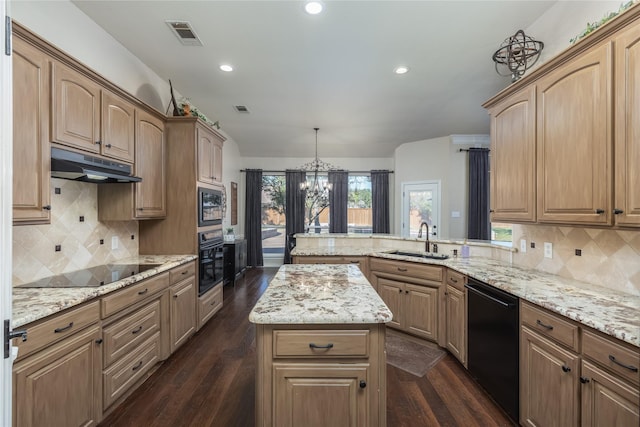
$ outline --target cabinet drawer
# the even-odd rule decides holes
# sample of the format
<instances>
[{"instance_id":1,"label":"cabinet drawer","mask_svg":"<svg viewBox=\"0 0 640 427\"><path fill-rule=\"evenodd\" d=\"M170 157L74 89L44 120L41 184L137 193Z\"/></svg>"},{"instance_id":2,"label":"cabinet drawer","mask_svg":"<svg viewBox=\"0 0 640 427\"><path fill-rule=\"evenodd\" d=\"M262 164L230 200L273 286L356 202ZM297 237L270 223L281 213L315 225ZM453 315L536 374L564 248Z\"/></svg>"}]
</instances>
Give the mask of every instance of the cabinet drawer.
<instances>
[{"instance_id":1,"label":"cabinet drawer","mask_svg":"<svg viewBox=\"0 0 640 427\"><path fill-rule=\"evenodd\" d=\"M198 299L198 316L199 322L198 326L200 327L206 323L214 314L222 308L223 302L223 287L220 285L213 287L215 288Z\"/></svg>"},{"instance_id":2,"label":"cabinet drawer","mask_svg":"<svg viewBox=\"0 0 640 427\"><path fill-rule=\"evenodd\" d=\"M634 351L623 346L609 339L597 335L588 331L583 331L582 352L585 357L589 358L635 384L640 384L640 356L637 349Z\"/></svg>"},{"instance_id":3,"label":"cabinet drawer","mask_svg":"<svg viewBox=\"0 0 640 427\"><path fill-rule=\"evenodd\" d=\"M19 357L21 358L26 355L68 336L98 321L100 317L99 314L99 303L96 301L86 305L76 308L54 315L40 323L33 326L27 326L27 341L24 342L19 339L14 339L13 343L19 347Z\"/></svg>"},{"instance_id":4,"label":"cabinet drawer","mask_svg":"<svg viewBox=\"0 0 640 427\"><path fill-rule=\"evenodd\" d=\"M542 335L549 337L577 352L579 351L578 338L578 334L579 330L578 326L562 319L561 316L549 313L526 303L522 301L521 310L521 319L522 323L527 325Z\"/></svg>"},{"instance_id":5,"label":"cabinet drawer","mask_svg":"<svg viewBox=\"0 0 640 427\"><path fill-rule=\"evenodd\" d=\"M160 301L156 300L130 315L123 318L105 328L103 333L104 345L104 366L108 366L121 357L129 353L133 350L142 342L146 340L156 332L160 330Z\"/></svg>"},{"instance_id":6,"label":"cabinet drawer","mask_svg":"<svg viewBox=\"0 0 640 427\"><path fill-rule=\"evenodd\" d=\"M273 336L274 357L368 357L369 351L369 330L351 330L337 331L333 330L329 331L318 330L300 331L284 331L274 331Z\"/></svg>"},{"instance_id":7,"label":"cabinet drawer","mask_svg":"<svg viewBox=\"0 0 640 427\"><path fill-rule=\"evenodd\" d=\"M195 262L191 262L174 268L169 271L170 277L170 283L173 284L177 283L186 278L195 275Z\"/></svg>"},{"instance_id":8,"label":"cabinet drawer","mask_svg":"<svg viewBox=\"0 0 640 427\"><path fill-rule=\"evenodd\" d=\"M451 269L447 269L446 276L446 280L447 284L456 288L463 291L465 285L467 281L466 276Z\"/></svg>"},{"instance_id":9,"label":"cabinet drawer","mask_svg":"<svg viewBox=\"0 0 640 427\"><path fill-rule=\"evenodd\" d=\"M150 370L160 359L160 333L156 332L150 339L142 344L133 352L123 358L104 371L103 378L103 397L104 409L106 409L111 405Z\"/></svg>"},{"instance_id":10,"label":"cabinet drawer","mask_svg":"<svg viewBox=\"0 0 640 427\"><path fill-rule=\"evenodd\" d=\"M154 294L168 287L169 283L169 273L166 272L145 280L141 282L118 291L101 299L102 307L102 317L105 318L127 307L145 299Z\"/></svg>"},{"instance_id":11,"label":"cabinet drawer","mask_svg":"<svg viewBox=\"0 0 640 427\"><path fill-rule=\"evenodd\" d=\"M370 270L416 278L426 280L441 282L443 277L442 267L417 263L390 260L375 258L370 259Z\"/></svg>"}]
</instances>

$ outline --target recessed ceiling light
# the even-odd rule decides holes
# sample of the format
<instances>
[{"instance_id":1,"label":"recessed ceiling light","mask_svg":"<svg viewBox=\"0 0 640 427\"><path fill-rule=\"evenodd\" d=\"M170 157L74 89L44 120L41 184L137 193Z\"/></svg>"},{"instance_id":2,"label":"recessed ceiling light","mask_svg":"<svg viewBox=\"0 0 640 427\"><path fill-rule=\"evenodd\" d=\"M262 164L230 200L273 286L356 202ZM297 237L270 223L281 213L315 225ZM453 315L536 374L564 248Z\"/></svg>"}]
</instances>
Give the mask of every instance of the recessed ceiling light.
<instances>
[{"instance_id":1,"label":"recessed ceiling light","mask_svg":"<svg viewBox=\"0 0 640 427\"><path fill-rule=\"evenodd\" d=\"M323 9L323 4L319 1L308 1L305 5L305 10L308 14L315 15L321 13Z\"/></svg>"},{"instance_id":2,"label":"recessed ceiling light","mask_svg":"<svg viewBox=\"0 0 640 427\"><path fill-rule=\"evenodd\" d=\"M394 73L401 75L402 74L406 74L409 70L409 68L405 66L399 66L394 69Z\"/></svg>"},{"instance_id":3,"label":"recessed ceiling light","mask_svg":"<svg viewBox=\"0 0 640 427\"><path fill-rule=\"evenodd\" d=\"M229 72L233 71L233 67L232 66L227 64L222 64L224 65L220 65L219 69L225 72Z\"/></svg>"}]
</instances>

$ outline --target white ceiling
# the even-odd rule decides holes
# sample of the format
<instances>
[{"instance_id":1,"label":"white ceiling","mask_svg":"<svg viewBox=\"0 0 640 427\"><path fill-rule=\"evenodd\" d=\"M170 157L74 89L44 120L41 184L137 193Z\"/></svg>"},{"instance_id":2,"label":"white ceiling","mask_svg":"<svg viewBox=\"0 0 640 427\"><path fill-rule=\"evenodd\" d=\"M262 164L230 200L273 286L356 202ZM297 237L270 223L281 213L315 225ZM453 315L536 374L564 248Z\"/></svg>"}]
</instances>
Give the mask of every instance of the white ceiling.
<instances>
[{"instance_id":1,"label":"white ceiling","mask_svg":"<svg viewBox=\"0 0 640 427\"><path fill-rule=\"evenodd\" d=\"M219 120L224 131L236 141L243 156L264 157L312 157L314 153L314 127L319 127L319 157L391 157L399 144L455 134L489 133L489 119L481 103L509 84L509 79L496 74L491 56L505 38L530 25L556 1L325 1L325 11L316 17L304 13L302 0L274 1L77 1L73 3L164 79L171 79L175 88L212 121ZM203 43L202 47L182 46L166 24L166 20L188 20ZM392 70L401 63L411 69L406 75L395 75ZM231 74L217 69L224 62L236 67ZM235 111L234 105L246 105L251 113L242 114Z\"/></svg>"}]
</instances>

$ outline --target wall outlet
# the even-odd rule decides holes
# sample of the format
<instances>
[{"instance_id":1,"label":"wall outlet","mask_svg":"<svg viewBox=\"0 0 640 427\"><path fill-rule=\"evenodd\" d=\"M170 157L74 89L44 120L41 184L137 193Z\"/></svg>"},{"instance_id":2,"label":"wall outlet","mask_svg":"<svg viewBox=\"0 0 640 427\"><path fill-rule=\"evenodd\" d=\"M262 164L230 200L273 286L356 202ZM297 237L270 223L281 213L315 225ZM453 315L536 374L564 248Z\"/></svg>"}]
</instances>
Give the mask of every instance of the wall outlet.
<instances>
[{"instance_id":1,"label":"wall outlet","mask_svg":"<svg viewBox=\"0 0 640 427\"><path fill-rule=\"evenodd\" d=\"M335 239L333 238L329 238L328 241L328 247L333 248L335 244Z\"/></svg>"},{"instance_id":2,"label":"wall outlet","mask_svg":"<svg viewBox=\"0 0 640 427\"><path fill-rule=\"evenodd\" d=\"M520 252L525 253L527 252L527 243L525 239L521 239L520 242Z\"/></svg>"},{"instance_id":3,"label":"wall outlet","mask_svg":"<svg viewBox=\"0 0 640 427\"><path fill-rule=\"evenodd\" d=\"M111 243L111 249L114 250L118 249L119 245L119 241L118 236L112 236Z\"/></svg>"},{"instance_id":4,"label":"wall outlet","mask_svg":"<svg viewBox=\"0 0 640 427\"><path fill-rule=\"evenodd\" d=\"M461 214L460 215L460 211L452 211L451 213L451 217L454 218L460 218Z\"/></svg>"},{"instance_id":5,"label":"wall outlet","mask_svg":"<svg viewBox=\"0 0 640 427\"><path fill-rule=\"evenodd\" d=\"M552 243L548 242L544 242L544 257L547 258L551 259L552 257L553 252L552 247Z\"/></svg>"}]
</instances>

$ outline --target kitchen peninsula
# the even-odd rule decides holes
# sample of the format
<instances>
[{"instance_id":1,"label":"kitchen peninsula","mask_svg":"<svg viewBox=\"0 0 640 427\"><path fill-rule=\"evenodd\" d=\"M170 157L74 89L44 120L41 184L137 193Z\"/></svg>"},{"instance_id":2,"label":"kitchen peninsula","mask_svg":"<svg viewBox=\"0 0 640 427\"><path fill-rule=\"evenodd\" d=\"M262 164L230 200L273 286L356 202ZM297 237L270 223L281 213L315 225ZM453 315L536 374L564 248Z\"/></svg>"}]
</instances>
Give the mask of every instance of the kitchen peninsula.
<instances>
[{"instance_id":1,"label":"kitchen peninsula","mask_svg":"<svg viewBox=\"0 0 640 427\"><path fill-rule=\"evenodd\" d=\"M312 426L335 425L386 426L386 380L385 323L391 320L392 314L356 265L283 265L250 314L249 320L256 325L256 426Z\"/></svg>"}]
</instances>

